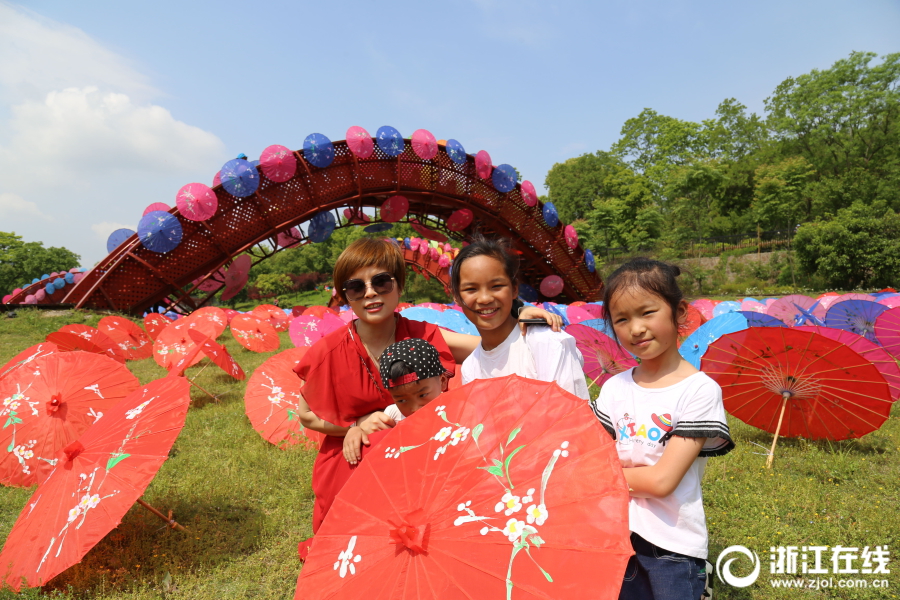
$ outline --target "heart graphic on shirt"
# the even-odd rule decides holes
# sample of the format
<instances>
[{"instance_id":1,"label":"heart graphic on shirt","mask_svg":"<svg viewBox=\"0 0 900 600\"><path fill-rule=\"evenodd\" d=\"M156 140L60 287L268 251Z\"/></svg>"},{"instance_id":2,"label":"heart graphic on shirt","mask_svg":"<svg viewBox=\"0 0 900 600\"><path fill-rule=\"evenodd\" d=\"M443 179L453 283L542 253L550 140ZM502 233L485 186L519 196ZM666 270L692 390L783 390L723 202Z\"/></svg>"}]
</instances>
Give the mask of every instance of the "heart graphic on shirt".
<instances>
[{"instance_id":1,"label":"heart graphic on shirt","mask_svg":"<svg viewBox=\"0 0 900 600\"><path fill-rule=\"evenodd\" d=\"M658 427L666 432L673 430L671 415L669 414L658 415L654 413L651 416L653 423Z\"/></svg>"}]
</instances>

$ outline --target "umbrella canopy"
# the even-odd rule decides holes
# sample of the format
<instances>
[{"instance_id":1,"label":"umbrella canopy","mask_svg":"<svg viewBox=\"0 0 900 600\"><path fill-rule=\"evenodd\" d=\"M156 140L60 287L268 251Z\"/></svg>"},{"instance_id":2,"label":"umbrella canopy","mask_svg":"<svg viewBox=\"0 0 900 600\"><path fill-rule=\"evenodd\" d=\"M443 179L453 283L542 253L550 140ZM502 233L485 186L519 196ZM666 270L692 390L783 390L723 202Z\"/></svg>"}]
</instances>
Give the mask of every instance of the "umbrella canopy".
<instances>
[{"instance_id":1,"label":"umbrella canopy","mask_svg":"<svg viewBox=\"0 0 900 600\"><path fill-rule=\"evenodd\" d=\"M226 287L222 294L222 300L227 301L239 293L247 283L250 269L252 265L252 260L249 255L243 254L234 259L232 263L225 273L225 281Z\"/></svg>"},{"instance_id":2,"label":"umbrella canopy","mask_svg":"<svg viewBox=\"0 0 900 600\"><path fill-rule=\"evenodd\" d=\"M245 315L234 317L230 324L232 334L238 343L249 350L256 352L270 352L278 349L280 342L278 334L272 325L259 319L255 315Z\"/></svg>"},{"instance_id":3,"label":"umbrella canopy","mask_svg":"<svg viewBox=\"0 0 900 600\"><path fill-rule=\"evenodd\" d=\"M381 207L380 214L381 219L386 222L393 223L401 220L408 213L409 205L408 199L403 196L396 195L385 200Z\"/></svg>"},{"instance_id":4,"label":"umbrella canopy","mask_svg":"<svg viewBox=\"0 0 900 600\"><path fill-rule=\"evenodd\" d=\"M615 340L591 327L575 324L566 328L566 332L573 336L584 359L584 372L596 385L601 386L609 379L615 375L638 365L634 357L617 344Z\"/></svg>"},{"instance_id":5,"label":"umbrella canopy","mask_svg":"<svg viewBox=\"0 0 900 600\"><path fill-rule=\"evenodd\" d=\"M182 366L186 368L199 362L203 358L202 354L192 353L196 345L188 332L193 329L197 329L209 337L216 337L217 328L206 319L195 319L190 317L172 322L159 334L154 342L153 349L154 360L167 371L171 371L176 364L189 355L194 356L188 364Z\"/></svg>"},{"instance_id":6,"label":"umbrella canopy","mask_svg":"<svg viewBox=\"0 0 900 600\"><path fill-rule=\"evenodd\" d=\"M464 148L461 143L454 139L448 139L445 146L447 154L454 163L461 164L465 164L467 160L467 156Z\"/></svg>"},{"instance_id":7,"label":"umbrella canopy","mask_svg":"<svg viewBox=\"0 0 900 600\"><path fill-rule=\"evenodd\" d=\"M77 440L64 447L57 456L58 466L40 484L18 518L0 554L0 567L5 583L18 590L23 580L30 587L42 585L77 562L110 531L118 525L122 517L141 495L169 454L169 450L184 424L190 400L188 382L182 378L163 378L136 389L108 410L104 418L92 426Z\"/></svg>"},{"instance_id":8,"label":"umbrella canopy","mask_svg":"<svg viewBox=\"0 0 900 600\"><path fill-rule=\"evenodd\" d=\"M212 217L216 212L218 205L217 197L211 188L201 183L190 183L183 186L176 195L176 204L182 216L191 221L205 221Z\"/></svg>"},{"instance_id":9,"label":"umbrella canopy","mask_svg":"<svg viewBox=\"0 0 900 600\"><path fill-rule=\"evenodd\" d=\"M684 323L679 327L678 331L679 337L683 338L691 335L703 324L707 321L707 320L698 309L693 306L688 305Z\"/></svg>"},{"instance_id":10,"label":"umbrella canopy","mask_svg":"<svg viewBox=\"0 0 900 600\"><path fill-rule=\"evenodd\" d=\"M738 313L727 313L710 320L700 326L679 345L679 352L683 358L692 364L695 368L700 369L702 358L711 344L725 334L743 330L748 327L747 319Z\"/></svg>"},{"instance_id":11,"label":"umbrella canopy","mask_svg":"<svg viewBox=\"0 0 900 600\"><path fill-rule=\"evenodd\" d=\"M309 222L307 230L308 236L311 241L317 243L327 240L333 232L336 226L336 221L334 215L329 211L322 211L314 216Z\"/></svg>"},{"instance_id":12,"label":"umbrella canopy","mask_svg":"<svg viewBox=\"0 0 900 600\"><path fill-rule=\"evenodd\" d=\"M518 174L515 168L507 164L501 164L494 169L491 175L492 182L496 190L502 193L507 193L515 189L517 182Z\"/></svg>"},{"instance_id":13,"label":"umbrella canopy","mask_svg":"<svg viewBox=\"0 0 900 600\"><path fill-rule=\"evenodd\" d=\"M270 180L279 183L288 181L295 175L297 168L297 161L296 157L290 149L281 145L270 145L262 153L260 157L260 168L264 176Z\"/></svg>"},{"instance_id":14,"label":"umbrella canopy","mask_svg":"<svg viewBox=\"0 0 900 600\"><path fill-rule=\"evenodd\" d=\"M441 311L430 308L418 306L401 310L400 314L406 318L412 320L431 323L458 333L473 335L479 335L474 325L462 312L452 310L448 311Z\"/></svg>"},{"instance_id":15,"label":"umbrella canopy","mask_svg":"<svg viewBox=\"0 0 900 600\"><path fill-rule=\"evenodd\" d=\"M107 252L111 253L123 243L136 233L135 231L127 228L120 228L111 233L107 241Z\"/></svg>"},{"instance_id":16,"label":"umbrella canopy","mask_svg":"<svg viewBox=\"0 0 900 600\"><path fill-rule=\"evenodd\" d=\"M491 175L493 167L491 158L488 152L484 150L480 150L475 157L475 162L476 174L483 179L488 179Z\"/></svg>"},{"instance_id":17,"label":"umbrella canopy","mask_svg":"<svg viewBox=\"0 0 900 600\"><path fill-rule=\"evenodd\" d=\"M511 376L477 381L447 393L390 431L364 460L339 494L317 534L298 582L295 598L367 599L470 598L517 598L616 599L632 549L628 529L628 493L613 441L588 411L586 403L553 384Z\"/></svg>"},{"instance_id":18,"label":"umbrella canopy","mask_svg":"<svg viewBox=\"0 0 900 600\"><path fill-rule=\"evenodd\" d=\"M431 160L438 154L438 146L436 138L428 131L424 129L419 129L414 132L411 138L411 145L416 155L423 160Z\"/></svg>"},{"instance_id":19,"label":"umbrella canopy","mask_svg":"<svg viewBox=\"0 0 900 600\"><path fill-rule=\"evenodd\" d=\"M364 231L368 233L379 233L387 231L392 229L393 225L390 223L377 223L368 226L364 228Z\"/></svg>"},{"instance_id":20,"label":"umbrella canopy","mask_svg":"<svg viewBox=\"0 0 900 600\"><path fill-rule=\"evenodd\" d=\"M312 315L302 315L294 318L290 323L289 332L290 338L293 344L298 348L310 346L326 335L325 329L321 327L322 321L321 319Z\"/></svg>"},{"instance_id":21,"label":"umbrella canopy","mask_svg":"<svg viewBox=\"0 0 900 600\"><path fill-rule=\"evenodd\" d=\"M117 403L138 387L139 381L125 366L104 356L82 352L65 352L42 356L32 361L28 370L20 370L0 381L0 418L5 423L0 431L0 447L7 450L0 455L0 484L26 487L37 483L57 464L56 453L63 447L76 439L91 425L101 418Z\"/></svg>"},{"instance_id":22,"label":"umbrella canopy","mask_svg":"<svg viewBox=\"0 0 900 600\"><path fill-rule=\"evenodd\" d=\"M878 302L879 303L889 307L890 308L895 308L900 306L900 295L895 296L887 296L879 299Z\"/></svg>"},{"instance_id":23,"label":"umbrella canopy","mask_svg":"<svg viewBox=\"0 0 900 600\"><path fill-rule=\"evenodd\" d=\"M797 294L783 297L774 301L767 309L766 314L782 320L787 326L804 325L824 325L825 310L820 300L815 300L807 296Z\"/></svg>"},{"instance_id":24,"label":"umbrella canopy","mask_svg":"<svg viewBox=\"0 0 900 600\"><path fill-rule=\"evenodd\" d=\"M564 285L562 278L556 275L552 275L543 279L540 285L540 290L543 295L547 297L554 297L558 295L562 292Z\"/></svg>"},{"instance_id":25,"label":"umbrella canopy","mask_svg":"<svg viewBox=\"0 0 900 600\"><path fill-rule=\"evenodd\" d=\"M337 314L337 311L329 307L320 305L315 305L307 308L303 313L304 316L308 316L311 315L322 319L325 315L329 313L334 316Z\"/></svg>"},{"instance_id":26,"label":"umbrella canopy","mask_svg":"<svg viewBox=\"0 0 900 600\"><path fill-rule=\"evenodd\" d=\"M573 325L596 318L596 315L584 308L585 305L577 306L573 305L568 306L565 311L568 322Z\"/></svg>"},{"instance_id":27,"label":"umbrella canopy","mask_svg":"<svg viewBox=\"0 0 900 600\"><path fill-rule=\"evenodd\" d=\"M333 162L335 155L334 147L329 138L319 133L314 133L309 135L304 139L303 146L303 155L307 162L319 168L323 168L327 167Z\"/></svg>"},{"instance_id":28,"label":"umbrella canopy","mask_svg":"<svg viewBox=\"0 0 900 600\"><path fill-rule=\"evenodd\" d=\"M743 310L733 313L742 315L747 321L748 326L753 327L786 327L787 325L782 321L767 314L754 311L747 311Z\"/></svg>"},{"instance_id":29,"label":"umbrella canopy","mask_svg":"<svg viewBox=\"0 0 900 600\"><path fill-rule=\"evenodd\" d=\"M399 131L393 127L389 126L381 126L376 133L376 139L379 149L386 154L390 156L399 156L403 151L405 147L405 143L403 138Z\"/></svg>"},{"instance_id":30,"label":"umbrella canopy","mask_svg":"<svg viewBox=\"0 0 900 600\"><path fill-rule=\"evenodd\" d=\"M30 365L36 359L40 357L55 353L59 351L55 344L48 342L43 342L36 345L32 346L21 352L7 362L4 366L0 367L0 380L9 376L19 369Z\"/></svg>"},{"instance_id":31,"label":"umbrella canopy","mask_svg":"<svg viewBox=\"0 0 900 600\"><path fill-rule=\"evenodd\" d=\"M255 307L250 313L261 320L265 321L272 325L277 332L287 331L291 324L291 317L280 308L270 304L263 304Z\"/></svg>"},{"instance_id":32,"label":"umbrella canopy","mask_svg":"<svg viewBox=\"0 0 900 600\"><path fill-rule=\"evenodd\" d=\"M374 142L368 131L359 126L351 126L346 133L346 143L351 152L356 156L363 159L368 158L374 153Z\"/></svg>"},{"instance_id":33,"label":"umbrella canopy","mask_svg":"<svg viewBox=\"0 0 900 600\"><path fill-rule=\"evenodd\" d=\"M155 341L159 334L172 321L159 313L148 313L144 318L143 323L148 336L153 341Z\"/></svg>"},{"instance_id":34,"label":"umbrella canopy","mask_svg":"<svg viewBox=\"0 0 900 600\"><path fill-rule=\"evenodd\" d=\"M469 209L458 209L452 213L445 223L448 230L455 231L461 231L467 228L472 222L474 218L474 213Z\"/></svg>"},{"instance_id":35,"label":"umbrella canopy","mask_svg":"<svg viewBox=\"0 0 900 600\"><path fill-rule=\"evenodd\" d=\"M143 330L130 320L122 317L106 316L101 319L98 324L98 329L115 343L126 360L142 360L148 358L152 355L152 341Z\"/></svg>"},{"instance_id":36,"label":"umbrella canopy","mask_svg":"<svg viewBox=\"0 0 900 600\"><path fill-rule=\"evenodd\" d=\"M725 335L711 345L702 362L702 370L719 383L723 390L724 405L728 413L750 425L777 434L781 406L785 408L780 429L781 436L836 440L860 437L879 428L888 417L892 401L887 383L874 365L844 344L813 333L789 328L752 328Z\"/></svg>"},{"instance_id":37,"label":"umbrella canopy","mask_svg":"<svg viewBox=\"0 0 900 600\"><path fill-rule=\"evenodd\" d=\"M245 411L254 429L267 441L281 448L285 448L298 444L311 448L318 447L325 435L304 428L299 420L300 382L294 370L299 364L308 349L304 347L289 349L270 357L255 370L248 382L245 394Z\"/></svg>"},{"instance_id":38,"label":"umbrella canopy","mask_svg":"<svg viewBox=\"0 0 900 600\"><path fill-rule=\"evenodd\" d=\"M198 330L189 330L189 335L196 345L200 348L200 352L229 375L240 382L245 378L245 374L240 366L229 353L225 347L218 344L210 338Z\"/></svg>"},{"instance_id":39,"label":"umbrella canopy","mask_svg":"<svg viewBox=\"0 0 900 600\"><path fill-rule=\"evenodd\" d=\"M717 303L713 310L713 317L716 317L725 314L741 310L741 303L736 301L724 301Z\"/></svg>"},{"instance_id":40,"label":"umbrella canopy","mask_svg":"<svg viewBox=\"0 0 900 600\"><path fill-rule=\"evenodd\" d=\"M192 329L199 329L211 338L215 339L222 335L227 327L229 321L226 313L223 309L216 307L208 306L199 309L190 314L187 318L189 325Z\"/></svg>"},{"instance_id":41,"label":"umbrella canopy","mask_svg":"<svg viewBox=\"0 0 900 600\"><path fill-rule=\"evenodd\" d=\"M119 362L124 363L126 359L125 352L107 335L96 328L82 324L69 324L60 327L59 331L76 335L90 342L99 347L111 358Z\"/></svg>"},{"instance_id":42,"label":"umbrella canopy","mask_svg":"<svg viewBox=\"0 0 900 600\"><path fill-rule=\"evenodd\" d=\"M548 202L543 205L542 210L542 215L544 220L548 226L552 227L556 227L559 222L559 218L557 210L552 202Z\"/></svg>"},{"instance_id":43,"label":"umbrella canopy","mask_svg":"<svg viewBox=\"0 0 900 600\"><path fill-rule=\"evenodd\" d=\"M575 249L578 245L579 239L576 229L571 225L567 225L564 229L564 234L566 242L570 249Z\"/></svg>"},{"instance_id":44,"label":"umbrella canopy","mask_svg":"<svg viewBox=\"0 0 900 600\"><path fill-rule=\"evenodd\" d=\"M886 306L870 300L852 299L833 303L828 309L824 321L826 326L830 328L843 329L865 337L871 342L878 344L875 331L875 324L879 316L890 308Z\"/></svg>"},{"instance_id":45,"label":"umbrella canopy","mask_svg":"<svg viewBox=\"0 0 900 600\"><path fill-rule=\"evenodd\" d=\"M183 233L181 224L175 216L167 212L153 211L141 218L138 226L137 233L143 246L149 250L159 253L166 253L177 247L181 242Z\"/></svg>"},{"instance_id":46,"label":"umbrella canopy","mask_svg":"<svg viewBox=\"0 0 900 600\"><path fill-rule=\"evenodd\" d=\"M895 307L881 313L876 320L875 327L876 336L886 351L896 358L900 360L900 307ZM2 371L0 371L0 378L2 378Z\"/></svg>"},{"instance_id":47,"label":"umbrella canopy","mask_svg":"<svg viewBox=\"0 0 900 600\"><path fill-rule=\"evenodd\" d=\"M47 335L45 339L48 342L54 344L59 352L66 352L79 351L111 357L110 353L94 343L70 332L57 331ZM114 359L118 362L125 363L124 359L118 358Z\"/></svg>"},{"instance_id":48,"label":"umbrella canopy","mask_svg":"<svg viewBox=\"0 0 900 600\"><path fill-rule=\"evenodd\" d=\"M533 184L529 180L524 180L521 184L520 188L521 190L521 196L524 203L528 206L532 207L536 205L538 201L538 194Z\"/></svg>"},{"instance_id":49,"label":"umbrella canopy","mask_svg":"<svg viewBox=\"0 0 900 600\"><path fill-rule=\"evenodd\" d=\"M286 231L280 232L277 235L276 241L278 245L283 248L288 248L296 246L302 240L302 234L296 226Z\"/></svg>"},{"instance_id":50,"label":"umbrella canopy","mask_svg":"<svg viewBox=\"0 0 900 600\"><path fill-rule=\"evenodd\" d=\"M248 197L255 193L259 186L260 179L256 168L246 160L242 159L232 159L225 163L220 172L220 176L221 184L228 193L238 198Z\"/></svg>"},{"instance_id":51,"label":"umbrella canopy","mask_svg":"<svg viewBox=\"0 0 900 600\"><path fill-rule=\"evenodd\" d=\"M151 212L158 211L167 212L172 209L170 206L164 203L160 202L152 203L146 207L141 216L145 216Z\"/></svg>"}]
</instances>

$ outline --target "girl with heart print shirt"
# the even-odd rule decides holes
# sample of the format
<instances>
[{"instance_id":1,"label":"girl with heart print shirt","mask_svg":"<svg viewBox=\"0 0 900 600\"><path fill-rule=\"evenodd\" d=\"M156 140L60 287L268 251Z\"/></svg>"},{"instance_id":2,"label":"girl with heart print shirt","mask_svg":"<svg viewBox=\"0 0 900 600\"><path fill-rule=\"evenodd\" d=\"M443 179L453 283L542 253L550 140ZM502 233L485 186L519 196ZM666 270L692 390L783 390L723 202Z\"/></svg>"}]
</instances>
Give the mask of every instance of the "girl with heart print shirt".
<instances>
[{"instance_id":1,"label":"girl with heart print shirt","mask_svg":"<svg viewBox=\"0 0 900 600\"><path fill-rule=\"evenodd\" d=\"M635 552L626 569L620 599L656 600L665 599L699 599L704 594L708 540L702 500L701 481L707 458L726 454L734 447L726 421L720 386L681 357L677 348L678 329L687 315L687 305L677 284L678 267L640 257L623 265L608 278L604 292L605 319L615 332L619 344L638 358L641 364L608 380L591 406L603 426L617 442L617 451L630 490L629 523Z\"/></svg>"}]
</instances>

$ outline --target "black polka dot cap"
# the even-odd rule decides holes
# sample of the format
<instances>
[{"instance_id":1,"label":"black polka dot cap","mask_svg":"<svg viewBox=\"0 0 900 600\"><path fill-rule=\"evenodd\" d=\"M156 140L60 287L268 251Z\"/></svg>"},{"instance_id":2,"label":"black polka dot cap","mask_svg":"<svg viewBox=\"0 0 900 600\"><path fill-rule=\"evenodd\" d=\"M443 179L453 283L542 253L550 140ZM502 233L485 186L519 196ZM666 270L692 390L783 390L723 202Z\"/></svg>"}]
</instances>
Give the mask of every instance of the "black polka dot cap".
<instances>
[{"instance_id":1,"label":"black polka dot cap","mask_svg":"<svg viewBox=\"0 0 900 600\"><path fill-rule=\"evenodd\" d=\"M379 366L384 386L390 388L441 375L445 370L441 363L438 351L427 341L417 338L411 338L393 344L387 347L380 357ZM399 378L389 379L392 366L396 361L402 361L414 372Z\"/></svg>"}]
</instances>

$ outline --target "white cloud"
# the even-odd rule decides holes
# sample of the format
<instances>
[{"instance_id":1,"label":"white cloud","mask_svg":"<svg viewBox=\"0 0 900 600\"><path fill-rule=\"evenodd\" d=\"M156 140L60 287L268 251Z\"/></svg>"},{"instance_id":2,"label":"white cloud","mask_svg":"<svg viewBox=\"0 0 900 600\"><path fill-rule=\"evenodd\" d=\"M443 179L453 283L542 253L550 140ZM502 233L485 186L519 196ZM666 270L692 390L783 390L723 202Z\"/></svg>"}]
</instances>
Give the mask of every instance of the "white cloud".
<instances>
[{"instance_id":1,"label":"white cloud","mask_svg":"<svg viewBox=\"0 0 900 600\"><path fill-rule=\"evenodd\" d=\"M127 228L135 231L135 226L133 225L104 221L103 222L92 224L90 227L92 231L96 234L97 238L101 240L105 243L109 237L110 234L119 229Z\"/></svg>"},{"instance_id":2,"label":"white cloud","mask_svg":"<svg viewBox=\"0 0 900 600\"><path fill-rule=\"evenodd\" d=\"M44 221L48 221L52 218L42 213L35 203L27 201L16 194L6 192L0 194L0 218L7 219L36 219Z\"/></svg>"}]
</instances>

